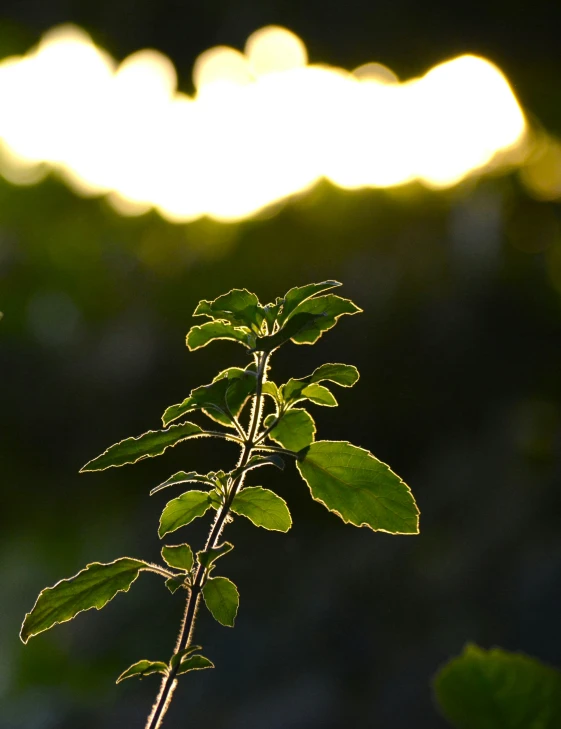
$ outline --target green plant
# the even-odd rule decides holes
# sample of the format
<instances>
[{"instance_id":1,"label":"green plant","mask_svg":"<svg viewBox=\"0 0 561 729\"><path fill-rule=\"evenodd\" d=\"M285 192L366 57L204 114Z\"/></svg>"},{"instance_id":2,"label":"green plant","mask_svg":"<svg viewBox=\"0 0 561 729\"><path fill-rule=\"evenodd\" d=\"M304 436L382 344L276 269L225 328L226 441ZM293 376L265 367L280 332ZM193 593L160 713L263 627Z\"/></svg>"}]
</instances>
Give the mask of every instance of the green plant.
<instances>
[{"instance_id":1,"label":"green plant","mask_svg":"<svg viewBox=\"0 0 561 729\"><path fill-rule=\"evenodd\" d=\"M246 367L229 367L218 374L210 384L194 389L184 401L167 409L162 417L164 429L121 441L84 466L81 471L98 471L160 455L169 447L194 438L213 437L235 442L241 450L237 465L230 471L219 470L204 474L180 471L152 490L151 494L179 484L191 488L167 503L160 518L159 535L161 539L209 511L214 514L205 547L195 553L186 542L161 548L165 567L126 557L107 564L92 563L75 576L42 591L22 626L21 637L24 641L91 608L101 608L121 591L126 592L143 570L162 575L170 592L187 592L185 612L176 646L169 661L140 660L120 675L117 682L133 676L163 674L161 689L147 723L147 729L160 727L180 675L214 666L201 652L201 646L192 644L196 616L201 597L215 620L226 626L233 626L239 603L238 589L227 577L213 575L218 560L233 549L231 542L220 542L223 529L234 514L243 516L257 526L287 532L292 520L285 500L262 486L245 486L245 478L252 471L268 464L284 470L283 456L294 459L297 469L310 488L312 496L348 523L394 534L418 534L418 510L410 490L391 469L368 452L347 442L315 441L315 422L304 406L310 403L331 407L338 404L325 382L350 388L360 377L355 367L345 364L323 364L307 377L292 379L280 387L268 379L271 355L284 343L313 344L343 316L362 311L352 302L328 292L341 284L333 280L291 289L283 298L263 307L249 291L235 289L213 301L201 301L193 314L210 320L189 330L185 343L193 351L221 338L239 343L253 359ZM212 429L206 429L182 418L198 410L215 422Z\"/></svg>"},{"instance_id":2,"label":"green plant","mask_svg":"<svg viewBox=\"0 0 561 729\"><path fill-rule=\"evenodd\" d=\"M456 729L559 729L561 725L561 672L521 653L510 653L499 648L486 651L473 644L468 644L461 656L454 658L439 670L433 681L435 699L442 713Z\"/></svg>"}]
</instances>

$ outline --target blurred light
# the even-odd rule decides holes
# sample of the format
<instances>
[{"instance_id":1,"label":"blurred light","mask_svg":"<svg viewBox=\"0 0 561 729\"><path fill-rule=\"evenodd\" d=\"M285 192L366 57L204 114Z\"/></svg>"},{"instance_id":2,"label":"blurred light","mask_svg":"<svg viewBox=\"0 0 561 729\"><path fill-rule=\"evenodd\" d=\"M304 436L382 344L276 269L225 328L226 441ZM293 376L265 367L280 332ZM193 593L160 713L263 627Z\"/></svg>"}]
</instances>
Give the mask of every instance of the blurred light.
<instances>
[{"instance_id":1,"label":"blurred light","mask_svg":"<svg viewBox=\"0 0 561 729\"><path fill-rule=\"evenodd\" d=\"M81 29L68 25L49 31L29 54L0 61L0 173L13 184L33 184L53 169L74 191L83 196L106 195L109 203L122 215L140 215L153 207L169 221L184 223L206 216L222 221L240 220L307 190L323 177L345 189L390 187L416 181L433 188L450 187L472 174L494 169L499 164L518 164L526 134L525 118L507 81L497 67L480 57L463 56L436 66L423 77L400 83L394 72L379 63L367 63L351 72L324 65L308 64L306 46L293 32L272 25L250 35L244 52L222 46L205 51L194 63L193 79L196 90L194 97L178 92L175 69L169 58L154 50L139 51L118 64ZM529 167L525 173L536 189L548 175ZM548 188L558 190L559 180L554 174Z\"/></svg>"}]
</instances>

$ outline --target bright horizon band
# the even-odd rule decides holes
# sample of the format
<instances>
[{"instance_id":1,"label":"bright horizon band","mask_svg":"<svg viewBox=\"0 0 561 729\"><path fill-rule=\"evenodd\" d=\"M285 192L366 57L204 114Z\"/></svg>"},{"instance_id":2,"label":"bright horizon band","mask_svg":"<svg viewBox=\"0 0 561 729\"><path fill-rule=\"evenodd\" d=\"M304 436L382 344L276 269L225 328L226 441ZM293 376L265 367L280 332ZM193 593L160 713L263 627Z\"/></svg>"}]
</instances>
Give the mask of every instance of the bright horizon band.
<instances>
[{"instance_id":1,"label":"bright horizon band","mask_svg":"<svg viewBox=\"0 0 561 729\"><path fill-rule=\"evenodd\" d=\"M435 66L422 77L402 82L382 64L368 63L351 72L321 64L309 64L304 42L290 31L272 26L257 31L248 38L244 52L221 46L205 51L194 63L193 78L196 94L192 97L177 91L177 78L172 61L157 51L143 49L118 64L82 30L69 24L49 31L29 54L0 61L0 174L15 184L34 184L54 169L79 195L105 196L120 213L134 215L155 208L165 219L182 224L206 216L225 222L244 219L273 204L307 190L323 178L344 189L393 187L416 181L432 188L450 188L471 174L520 160L527 133L526 119L505 77L495 65L480 57L465 55Z\"/></svg>"}]
</instances>

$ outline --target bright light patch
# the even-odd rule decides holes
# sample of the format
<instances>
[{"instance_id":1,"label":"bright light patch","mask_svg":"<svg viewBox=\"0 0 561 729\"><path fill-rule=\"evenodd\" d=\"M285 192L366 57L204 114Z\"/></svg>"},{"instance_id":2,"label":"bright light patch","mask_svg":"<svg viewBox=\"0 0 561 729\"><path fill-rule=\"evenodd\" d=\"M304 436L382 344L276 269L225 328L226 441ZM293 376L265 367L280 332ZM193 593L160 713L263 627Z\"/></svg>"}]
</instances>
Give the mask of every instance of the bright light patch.
<instances>
[{"instance_id":1,"label":"bright light patch","mask_svg":"<svg viewBox=\"0 0 561 729\"><path fill-rule=\"evenodd\" d=\"M52 168L80 195L105 196L120 214L139 215L154 207L168 220L180 223L206 216L223 221L239 220L309 188L323 177L346 189L391 187L415 181L437 188L448 187L517 153L525 135L525 119L508 83L498 68L481 57L463 56L437 66L422 77L401 83L391 69L376 63L366 63L352 73L324 65L309 64L303 40L284 28L270 26L252 33L243 52L222 45L204 52L194 63L193 78L196 92L193 98L177 91L176 70L168 58L154 49L137 52L118 64L75 25L52 29L28 55L0 61L0 173L13 184L34 184Z\"/></svg>"}]
</instances>

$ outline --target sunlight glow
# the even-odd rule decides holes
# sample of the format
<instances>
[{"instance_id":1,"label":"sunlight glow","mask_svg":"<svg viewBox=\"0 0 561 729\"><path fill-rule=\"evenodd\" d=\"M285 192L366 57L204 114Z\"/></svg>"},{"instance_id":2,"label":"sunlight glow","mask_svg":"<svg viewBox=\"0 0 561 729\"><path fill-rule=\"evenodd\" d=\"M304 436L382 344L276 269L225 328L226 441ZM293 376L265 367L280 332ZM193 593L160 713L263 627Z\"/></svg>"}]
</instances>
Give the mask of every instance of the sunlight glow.
<instances>
[{"instance_id":1,"label":"sunlight glow","mask_svg":"<svg viewBox=\"0 0 561 729\"><path fill-rule=\"evenodd\" d=\"M366 63L352 72L326 65L310 64L303 41L285 28L270 26L252 33L243 52L220 45L201 54L193 66L194 97L178 92L175 68L167 57L155 50L138 51L119 64L77 27L68 25L50 30L27 55L0 61L0 173L13 184L33 184L54 170L81 196L104 196L123 215L139 215L153 208L170 221L182 223L206 216L222 221L238 221L313 186L323 178L345 189L392 187L415 181L434 188L446 188L516 155L527 136L525 118L507 81L498 68L483 58L467 55L439 64L422 77L401 82L391 70L378 63Z\"/></svg>"}]
</instances>

